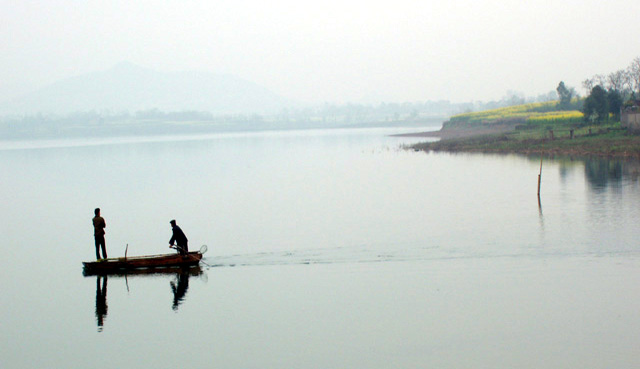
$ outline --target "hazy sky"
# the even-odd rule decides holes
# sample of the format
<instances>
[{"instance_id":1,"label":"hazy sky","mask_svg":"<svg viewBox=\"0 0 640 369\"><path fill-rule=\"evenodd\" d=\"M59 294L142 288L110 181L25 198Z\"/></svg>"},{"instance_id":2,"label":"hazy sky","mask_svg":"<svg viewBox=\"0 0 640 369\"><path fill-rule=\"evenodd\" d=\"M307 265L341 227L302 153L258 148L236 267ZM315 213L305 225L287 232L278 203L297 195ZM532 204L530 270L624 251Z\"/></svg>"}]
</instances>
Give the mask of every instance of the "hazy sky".
<instances>
[{"instance_id":1,"label":"hazy sky","mask_svg":"<svg viewBox=\"0 0 640 369\"><path fill-rule=\"evenodd\" d=\"M579 82L597 73L608 73L625 68L640 54L640 0L496 1L492 0L354 1L343 0L297 1L190 0L106 1L68 0L34 1L0 0L0 81L0 100L12 97L66 77L109 68L119 62L126 61L162 71L197 70L231 74L253 81L287 97L311 102L416 101L447 99L455 102L500 99L510 89L534 96L554 90L560 80L584 93Z\"/></svg>"}]
</instances>

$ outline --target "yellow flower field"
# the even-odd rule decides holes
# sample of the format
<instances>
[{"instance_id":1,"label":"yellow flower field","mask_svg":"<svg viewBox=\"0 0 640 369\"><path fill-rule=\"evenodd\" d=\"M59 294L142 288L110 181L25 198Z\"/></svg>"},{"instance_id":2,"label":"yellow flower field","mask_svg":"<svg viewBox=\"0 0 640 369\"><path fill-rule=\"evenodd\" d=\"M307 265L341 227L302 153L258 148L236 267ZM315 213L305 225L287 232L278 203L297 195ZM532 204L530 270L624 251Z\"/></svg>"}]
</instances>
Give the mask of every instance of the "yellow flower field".
<instances>
[{"instance_id":1,"label":"yellow flower field","mask_svg":"<svg viewBox=\"0 0 640 369\"><path fill-rule=\"evenodd\" d=\"M552 101L551 102L535 103L513 106L489 110L459 114L451 117L450 122L454 123L489 124L517 120L521 120L525 123L530 124L542 124L575 123L580 122L583 118L583 114L579 111L561 111L555 110L558 102Z\"/></svg>"},{"instance_id":2,"label":"yellow flower field","mask_svg":"<svg viewBox=\"0 0 640 369\"><path fill-rule=\"evenodd\" d=\"M556 112L539 113L535 113L527 118L527 123L532 124L545 124L568 123L577 123L583 121L583 113L578 111L554 111Z\"/></svg>"}]
</instances>

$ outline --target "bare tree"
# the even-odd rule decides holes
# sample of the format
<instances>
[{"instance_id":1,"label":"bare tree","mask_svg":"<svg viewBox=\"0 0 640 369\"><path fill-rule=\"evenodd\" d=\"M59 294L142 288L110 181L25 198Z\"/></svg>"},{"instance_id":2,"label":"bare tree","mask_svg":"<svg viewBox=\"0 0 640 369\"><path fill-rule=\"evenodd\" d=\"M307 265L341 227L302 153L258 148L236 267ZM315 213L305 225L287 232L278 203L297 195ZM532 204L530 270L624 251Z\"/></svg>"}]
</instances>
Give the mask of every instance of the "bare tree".
<instances>
[{"instance_id":1,"label":"bare tree","mask_svg":"<svg viewBox=\"0 0 640 369\"><path fill-rule=\"evenodd\" d=\"M600 85L601 87L605 88L607 83L607 78L605 75L601 74L597 74L593 76L593 80L594 80L596 85Z\"/></svg>"},{"instance_id":2,"label":"bare tree","mask_svg":"<svg viewBox=\"0 0 640 369\"><path fill-rule=\"evenodd\" d=\"M630 83L631 90L640 94L640 57L636 57L632 62L628 68L627 71Z\"/></svg>"},{"instance_id":3,"label":"bare tree","mask_svg":"<svg viewBox=\"0 0 640 369\"><path fill-rule=\"evenodd\" d=\"M585 90L586 90L586 94L589 95L595 84L595 80L592 78L588 78L583 81L582 80L582 85Z\"/></svg>"},{"instance_id":4,"label":"bare tree","mask_svg":"<svg viewBox=\"0 0 640 369\"><path fill-rule=\"evenodd\" d=\"M611 73L607 76L608 87L609 89L621 92L623 91L628 83L628 76L626 70L618 70L618 71Z\"/></svg>"}]
</instances>

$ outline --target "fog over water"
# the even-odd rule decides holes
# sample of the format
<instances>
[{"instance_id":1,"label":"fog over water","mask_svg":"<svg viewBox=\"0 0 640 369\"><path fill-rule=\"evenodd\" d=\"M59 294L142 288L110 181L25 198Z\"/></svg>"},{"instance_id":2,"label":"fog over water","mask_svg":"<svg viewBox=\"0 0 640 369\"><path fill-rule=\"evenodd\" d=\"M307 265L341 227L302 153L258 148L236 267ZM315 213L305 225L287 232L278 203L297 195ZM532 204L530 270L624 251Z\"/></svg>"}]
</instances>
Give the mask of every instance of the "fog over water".
<instances>
[{"instance_id":1,"label":"fog over water","mask_svg":"<svg viewBox=\"0 0 640 369\"><path fill-rule=\"evenodd\" d=\"M445 100L457 102L499 100L511 89L532 97L554 90L560 80L581 91L581 81L596 74L607 74L625 68L640 52L631 35L637 34L637 15L640 11L640 4L634 0L588 1L583 0L510 2L490 0L417 1L403 0L393 2L328 0L320 2L280 0L268 2L250 0L236 1L144 1L78 2L66 0L53 3L3 2L0 21L3 25L0 67L0 101L25 94L66 78L108 69L123 61L162 71L200 71L229 74L254 82L284 97L312 104L357 102L363 103Z\"/></svg>"},{"instance_id":2,"label":"fog over water","mask_svg":"<svg viewBox=\"0 0 640 369\"><path fill-rule=\"evenodd\" d=\"M557 158L544 160L541 202L535 197L540 158L511 155L441 154L408 151L398 148L417 139L387 136L410 130L392 128L234 133L182 137L0 142L0 229L4 259L0 282L5 298L0 306L0 366L4 368L205 367L387 368L391 367L490 368L628 368L640 366L636 352L640 342L638 273L640 265L639 163L604 159ZM136 255L169 252L170 220L175 218L189 238L191 249L209 246L200 269L102 277L83 276L81 261L94 258L91 220L94 207L102 207L109 256Z\"/></svg>"}]
</instances>

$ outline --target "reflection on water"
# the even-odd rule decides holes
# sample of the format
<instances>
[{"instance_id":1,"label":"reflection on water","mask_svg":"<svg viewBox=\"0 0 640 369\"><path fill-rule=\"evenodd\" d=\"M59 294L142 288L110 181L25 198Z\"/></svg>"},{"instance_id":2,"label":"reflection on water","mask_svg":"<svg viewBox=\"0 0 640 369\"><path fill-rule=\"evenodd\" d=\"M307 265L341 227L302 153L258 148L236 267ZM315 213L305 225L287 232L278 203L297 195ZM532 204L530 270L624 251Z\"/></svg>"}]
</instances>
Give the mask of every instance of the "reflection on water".
<instances>
[{"instance_id":1,"label":"reflection on water","mask_svg":"<svg viewBox=\"0 0 640 369\"><path fill-rule=\"evenodd\" d=\"M175 278L169 282L173 294L172 305L172 310L177 311L179 306L184 303L189 285L189 278L192 276L204 276L203 271L199 266L188 268L166 268L144 269L117 272L112 274L96 275L96 292L95 313L99 333L103 331L105 321L108 313L107 296L107 290L108 276L119 278L124 277L128 289L128 278L155 277L172 276Z\"/></svg>"},{"instance_id":2,"label":"reflection on water","mask_svg":"<svg viewBox=\"0 0 640 369\"><path fill-rule=\"evenodd\" d=\"M179 305L183 302L188 289L189 281L189 274L188 270L182 270L176 274L176 280L169 282L174 296L173 301L172 310L177 311Z\"/></svg>"},{"instance_id":3,"label":"reflection on water","mask_svg":"<svg viewBox=\"0 0 640 369\"><path fill-rule=\"evenodd\" d=\"M587 179L590 184L593 191L596 192L601 191L608 187L612 186L617 187L621 186L623 179L637 182L640 171L640 164L636 161L630 161L616 160L604 158L585 159L585 174Z\"/></svg>"},{"instance_id":4,"label":"reflection on water","mask_svg":"<svg viewBox=\"0 0 640 369\"><path fill-rule=\"evenodd\" d=\"M535 198L540 159L511 155L420 153L383 149L401 142L373 131L348 134L271 134L213 138L209 140L132 143L50 149L0 150L0 172L9 173L0 182L0 232L5 256L20 248L23 258L3 264L2 290L11 303L0 304L0 368L56 367L94 367L319 368L346 367L375 369L382 368L640 368L637 278L640 267L640 185L636 163L606 164L606 159L544 159L540 202ZM136 255L152 254L167 247L166 221L177 217L189 226L190 238L216 247L207 261L215 267L215 280L203 286L205 276L197 268L184 275L179 269L80 277L81 261L93 256L93 236L85 213L99 205L110 214L108 240L115 255L124 255L126 244L133 245ZM33 227L34 213L41 221Z\"/></svg>"},{"instance_id":5,"label":"reflection on water","mask_svg":"<svg viewBox=\"0 0 640 369\"><path fill-rule=\"evenodd\" d=\"M98 331L102 331L104 323L104 319L106 318L108 308L107 301L107 281L108 277L106 275L102 276L98 275L96 279L96 302L95 311L97 322L98 327ZM102 285L100 284L102 279Z\"/></svg>"},{"instance_id":6,"label":"reflection on water","mask_svg":"<svg viewBox=\"0 0 640 369\"><path fill-rule=\"evenodd\" d=\"M537 195L538 207L538 211L540 228L543 229L544 227L544 218L542 206L541 198L540 194Z\"/></svg>"},{"instance_id":7,"label":"reflection on water","mask_svg":"<svg viewBox=\"0 0 640 369\"><path fill-rule=\"evenodd\" d=\"M555 158L559 164L559 173L561 178L565 181L571 172L571 168L584 165L584 171L586 180L593 192L598 193L610 187L619 187L626 183L633 182L637 182L640 177L640 162L636 160L630 160L615 158L595 157L593 158L578 159L572 158Z\"/></svg>"}]
</instances>

